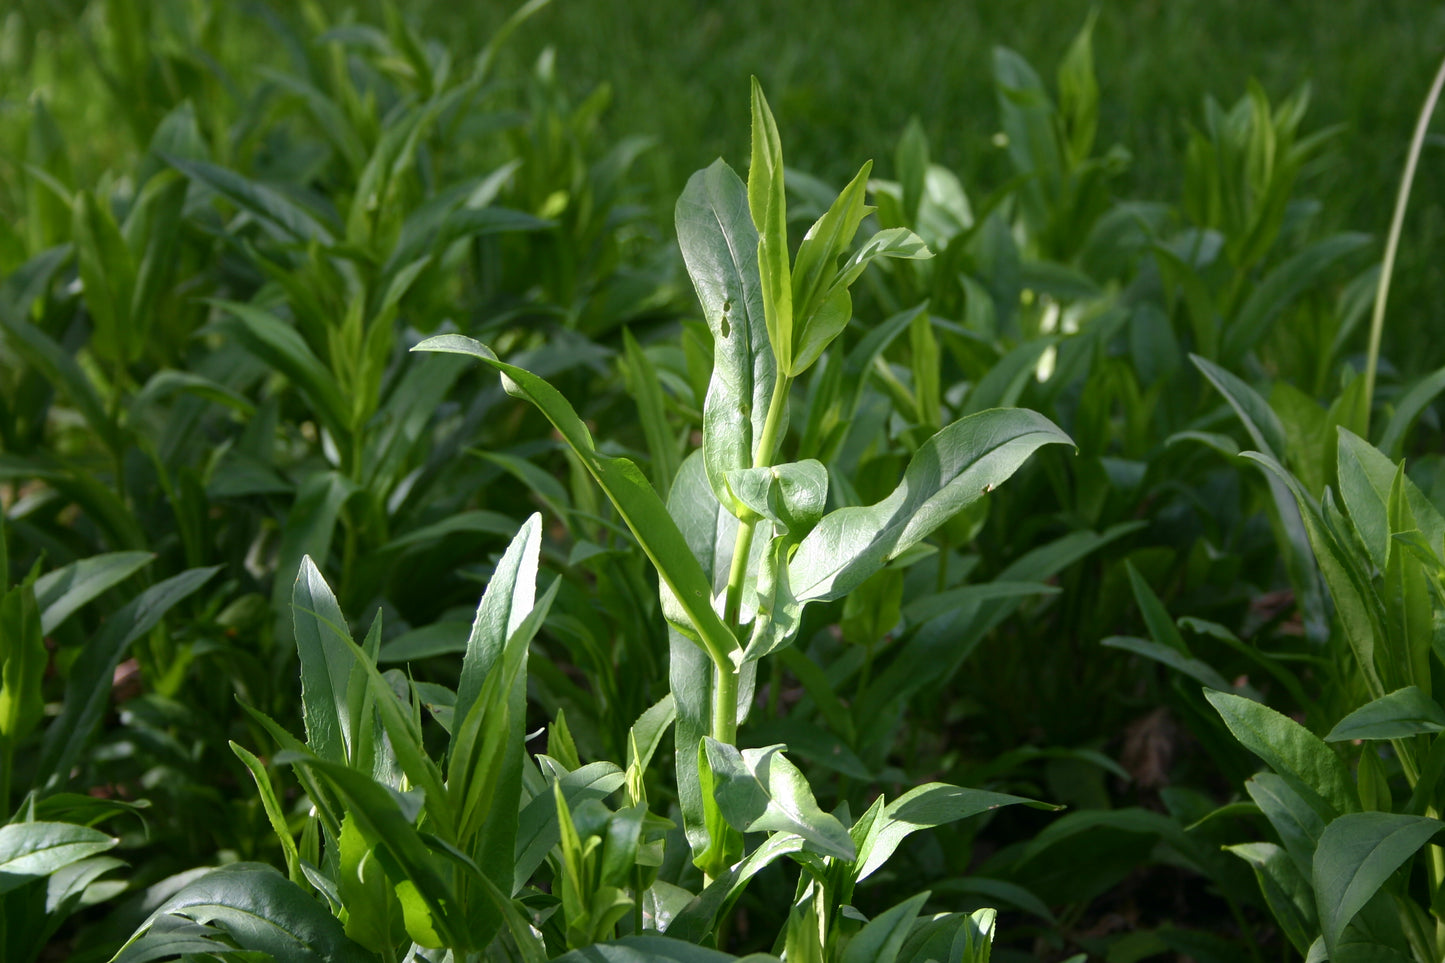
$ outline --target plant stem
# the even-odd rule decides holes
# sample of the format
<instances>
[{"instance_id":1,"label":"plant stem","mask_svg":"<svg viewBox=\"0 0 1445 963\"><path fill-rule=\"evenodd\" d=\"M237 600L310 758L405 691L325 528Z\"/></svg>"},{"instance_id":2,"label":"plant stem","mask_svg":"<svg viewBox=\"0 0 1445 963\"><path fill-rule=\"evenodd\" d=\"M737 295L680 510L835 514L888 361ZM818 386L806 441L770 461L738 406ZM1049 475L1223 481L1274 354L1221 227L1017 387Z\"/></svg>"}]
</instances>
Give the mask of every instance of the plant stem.
<instances>
[{"instance_id":1,"label":"plant stem","mask_svg":"<svg viewBox=\"0 0 1445 963\"><path fill-rule=\"evenodd\" d=\"M712 713L712 738L729 745L735 744L738 724L737 702L738 694L739 672L731 663L715 663L714 671L715 678Z\"/></svg>"},{"instance_id":2,"label":"plant stem","mask_svg":"<svg viewBox=\"0 0 1445 963\"><path fill-rule=\"evenodd\" d=\"M1419 157L1422 152L1429 122L1445 85L1445 60L1442 60L1418 119L1408 153L1387 239L1372 315L1365 370L1365 387L1359 421L1367 438L1386 307L1394 264L1408 201Z\"/></svg>"},{"instance_id":3,"label":"plant stem","mask_svg":"<svg viewBox=\"0 0 1445 963\"><path fill-rule=\"evenodd\" d=\"M715 676L712 734L718 741L730 744L735 743L737 726L737 696L739 667L728 658L720 659L714 656ZM740 625L742 598L751 548L758 519L740 522L730 567L723 616L727 625L736 632ZM762 433L757 442L753 459L753 467L765 467L771 464L780 440L779 436L786 412L791 379L780 373L776 379Z\"/></svg>"}]
</instances>

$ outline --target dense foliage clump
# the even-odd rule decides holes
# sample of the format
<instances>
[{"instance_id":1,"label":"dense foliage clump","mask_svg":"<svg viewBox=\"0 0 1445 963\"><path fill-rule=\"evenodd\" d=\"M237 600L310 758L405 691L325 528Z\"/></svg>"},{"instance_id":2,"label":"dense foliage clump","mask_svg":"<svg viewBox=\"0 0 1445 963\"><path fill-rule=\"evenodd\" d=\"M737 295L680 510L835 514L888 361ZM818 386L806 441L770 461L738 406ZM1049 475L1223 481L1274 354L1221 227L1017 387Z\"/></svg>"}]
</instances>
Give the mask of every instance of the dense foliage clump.
<instances>
[{"instance_id":1,"label":"dense foliage clump","mask_svg":"<svg viewBox=\"0 0 1445 963\"><path fill-rule=\"evenodd\" d=\"M3 960L710 961L1264 960L1440 960L1445 709L1432 692L1445 652L1445 494L1435 440L1445 374L1392 354L1384 323L1405 200L1383 249L1303 193L1338 150L1338 134L1310 128L1307 93L1208 102L1181 130L1173 200L1130 193L1130 151L1103 144L1093 15L1063 53L1054 84L1003 47L990 62L1000 166L988 190L943 163L926 123L911 122L883 162L785 166L783 145L811 111L784 99L776 116L757 78L727 155L750 148L745 175L717 159L663 200L638 163L669 148L605 133L606 89L575 100L553 52L519 72L510 43L547 2L523 5L481 42L430 39L392 5L373 20L300 9L98 1L76 12L115 122L104 128L52 74L73 52L44 7L27 2L2 20L0 239L0 951Z\"/></svg>"}]
</instances>

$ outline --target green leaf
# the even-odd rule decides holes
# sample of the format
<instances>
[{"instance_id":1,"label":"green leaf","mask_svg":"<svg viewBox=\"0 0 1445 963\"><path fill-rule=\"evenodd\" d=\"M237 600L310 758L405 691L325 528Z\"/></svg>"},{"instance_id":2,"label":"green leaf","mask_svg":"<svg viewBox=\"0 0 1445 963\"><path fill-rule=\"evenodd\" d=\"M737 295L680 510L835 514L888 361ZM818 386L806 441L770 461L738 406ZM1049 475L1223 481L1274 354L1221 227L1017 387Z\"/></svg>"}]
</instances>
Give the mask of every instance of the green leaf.
<instances>
[{"instance_id":1,"label":"green leaf","mask_svg":"<svg viewBox=\"0 0 1445 963\"><path fill-rule=\"evenodd\" d=\"M969 913L960 913L937 916L916 926L906 941L898 957L899 963L927 963L944 959L958 963L989 963L996 924L996 911L990 907ZM1084 963L1084 953L1071 958L1065 963Z\"/></svg>"},{"instance_id":2,"label":"green leaf","mask_svg":"<svg viewBox=\"0 0 1445 963\"><path fill-rule=\"evenodd\" d=\"M714 781L718 808L728 823L740 832L772 831L794 833L807 839L816 853L851 861L857 856L853 841L837 818L819 809L805 777L780 754L785 747L780 745L742 751L706 736L703 743Z\"/></svg>"},{"instance_id":3,"label":"green leaf","mask_svg":"<svg viewBox=\"0 0 1445 963\"><path fill-rule=\"evenodd\" d=\"M1375 660L1377 603L1359 565L1363 558L1339 543L1320 511L1294 477L1275 460L1255 452L1245 452L1244 457L1259 464L1269 473L1271 485L1280 484L1284 489L1275 495L1276 502L1292 496L1309 546L1332 599L1338 619L1368 686L1373 693L1383 693Z\"/></svg>"},{"instance_id":4,"label":"green leaf","mask_svg":"<svg viewBox=\"0 0 1445 963\"><path fill-rule=\"evenodd\" d=\"M551 385L531 372L500 361L487 347L460 335L446 335L424 341L412 350L452 352L474 356L503 375L503 387L515 397L523 397L537 406L573 449L613 503L665 583L674 594L678 604L714 661L721 664L738 643L712 607L712 587L664 504L635 465L627 459L607 457L597 451L588 430L569 403Z\"/></svg>"},{"instance_id":5,"label":"green leaf","mask_svg":"<svg viewBox=\"0 0 1445 963\"><path fill-rule=\"evenodd\" d=\"M921 202L924 196L930 162L928 140L922 124L914 115L909 121L895 151L895 165L901 189L902 214L906 224L917 226Z\"/></svg>"},{"instance_id":6,"label":"green leaf","mask_svg":"<svg viewBox=\"0 0 1445 963\"><path fill-rule=\"evenodd\" d=\"M1408 686L1385 695L1355 710L1339 721L1325 738L1327 742L1359 740L1393 740L1426 733L1445 732L1445 709L1416 686Z\"/></svg>"},{"instance_id":7,"label":"green leaf","mask_svg":"<svg viewBox=\"0 0 1445 963\"><path fill-rule=\"evenodd\" d=\"M479 604L468 641L457 689L456 718L464 718L480 692L484 679L501 663L504 650L533 610L541 541L541 514L533 513L521 526L497 565Z\"/></svg>"},{"instance_id":8,"label":"green leaf","mask_svg":"<svg viewBox=\"0 0 1445 963\"><path fill-rule=\"evenodd\" d=\"M876 233L844 264L825 293L822 302L806 328L799 329L796 334L797 347L793 352L790 366L780 368L795 377L806 371L844 329L852 318L851 298L848 289L872 261L879 258L924 259L933 255L919 237L904 228L893 228Z\"/></svg>"},{"instance_id":9,"label":"green leaf","mask_svg":"<svg viewBox=\"0 0 1445 963\"><path fill-rule=\"evenodd\" d=\"M774 523L779 535L787 535L793 543L806 535L822 517L827 498L828 474L826 467L815 459L766 467L740 469L727 472L725 477L729 489L738 501L755 517L764 518Z\"/></svg>"},{"instance_id":10,"label":"green leaf","mask_svg":"<svg viewBox=\"0 0 1445 963\"><path fill-rule=\"evenodd\" d=\"M719 917L733 904L754 877L765 868L784 856L802 851L807 844L801 836L784 833L773 833L734 867L712 881L702 893L685 905L666 928L669 933L691 942L701 942L714 931Z\"/></svg>"},{"instance_id":11,"label":"green leaf","mask_svg":"<svg viewBox=\"0 0 1445 963\"><path fill-rule=\"evenodd\" d=\"M308 747L321 759L341 763L351 760L355 752L353 723L348 705L347 692L355 660L346 642L351 640L350 630L328 585L310 557L306 556L302 560L293 588L292 605L296 646L301 666L302 708Z\"/></svg>"},{"instance_id":12,"label":"green leaf","mask_svg":"<svg viewBox=\"0 0 1445 963\"><path fill-rule=\"evenodd\" d=\"M1186 656L1191 654L1179 630L1170 617L1164 605L1147 581L1141 576L1130 560L1125 563L1132 591L1141 614L1153 640ZM1227 690L1228 686L1215 686Z\"/></svg>"},{"instance_id":13,"label":"green leaf","mask_svg":"<svg viewBox=\"0 0 1445 963\"><path fill-rule=\"evenodd\" d=\"M389 953L405 936L404 913L394 888L353 819L348 816L344 821L337 848L338 868L336 882L337 894L343 907L343 919L346 935L375 953Z\"/></svg>"},{"instance_id":14,"label":"green leaf","mask_svg":"<svg viewBox=\"0 0 1445 963\"><path fill-rule=\"evenodd\" d=\"M1378 812L1344 814L1325 827L1315 854L1312 877L1323 935L1332 957L1347 926L1404 862L1442 829L1441 821L1427 817Z\"/></svg>"},{"instance_id":15,"label":"green leaf","mask_svg":"<svg viewBox=\"0 0 1445 963\"><path fill-rule=\"evenodd\" d=\"M301 883L300 858L293 835L287 825L285 814L265 766L257 756L235 742L229 741L230 748L248 769L252 776L269 822L280 843L287 865L289 878L296 883Z\"/></svg>"},{"instance_id":16,"label":"green leaf","mask_svg":"<svg viewBox=\"0 0 1445 963\"><path fill-rule=\"evenodd\" d=\"M1047 809L1060 808L1023 797L960 787L942 783L929 783L912 789L885 806L858 847L856 880L861 881L883 866L906 837L918 831L950 823L1007 805L1024 804L1034 808Z\"/></svg>"},{"instance_id":17,"label":"green leaf","mask_svg":"<svg viewBox=\"0 0 1445 963\"><path fill-rule=\"evenodd\" d=\"M1309 874L1318 840L1326 823L1318 811L1281 776L1271 772L1259 772L1245 782L1245 789L1275 830L1298 871L1306 878Z\"/></svg>"},{"instance_id":18,"label":"green leaf","mask_svg":"<svg viewBox=\"0 0 1445 963\"><path fill-rule=\"evenodd\" d=\"M41 721L44 711L43 682L49 659L32 574L25 582L0 594L0 745L5 751L0 764L9 768L16 746L30 735ZM0 810L9 811L10 801L7 795L0 794Z\"/></svg>"},{"instance_id":19,"label":"green leaf","mask_svg":"<svg viewBox=\"0 0 1445 963\"><path fill-rule=\"evenodd\" d=\"M1271 843L1245 843L1223 847L1247 862L1254 871L1269 909L1291 943L1300 954L1305 954L1319 928L1316 914L1313 891L1307 878L1281 848Z\"/></svg>"},{"instance_id":20,"label":"green leaf","mask_svg":"<svg viewBox=\"0 0 1445 963\"><path fill-rule=\"evenodd\" d=\"M844 313L840 326L826 320L826 307L834 290L838 259L846 253L863 219L872 210L864 203L871 161L866 163L838 196L825 214L816 221L806 234L799 248L792 275L792 301L794 316L793 343L797 347L821 340L824 347L833 339L824 332L810 333L810 328L820 321L836 335L851 317L851 306ZM796 357L788 374L795 376L807 367Z\"/></svg>"},{"instance_id":21,"label":"green leaf","mask_svg":"<svg viewBox=\"0 0 1445 963\"><path fill-rule=\"evenodd\" d=\"M1205 691L1205 696L1240 743L1263 760L1326 818L1358 811L1359 803L1345 766L1332 749L1302 726L1270 708L1242 697L1218 691Z\"/></svg>"},{"instance_id":22,"label":"green leaf","mask_svg":"<svg viewBox=\"0 0 1445 963\"><path fill-rule=\"evenodd\" d=\"M1441 368L1419 380L1395 401L1394 409L1380 438L1379 449L1391 458L1399 458L1403 453L1402 449L1404 440L1410 429L1423 411L1445 390L1445 368Z\"/></svg>"},{"instance_id":23,"label":"green leaf","mask_svg":"<svg viewBox=\"0 0 1445 963\"><path fill-rule=\"evenodd\" d=\"M342 927L314 898L270 867L261 864L241 862L216 869L185 886L160 905L116 958L115 963L155 959L145 953L152 931L162 940L168 932L161 922L164 917L180 917L219 928L240 947L298 963L371 963L373 956L347 938Z\"/></svg>"},{"instance_id":24,"label":"green leaf","mask_svg":"<svg viewBox=\"0 0 1445 963\"><path fill-rule=\"evenodd\" d=\"M45 377L48 382L63 391L91 428L112 448L118 446L116 427L95 386L74 355L32 322L29 316L30 305L33 299L28 292L23 292L15 305L7 305L0 300L0 325L6 333L8 346ZM45 253L29 261L16 274L34 265L45 272L45 282L49 282L49 272L59 268L64 261L60 258L48 259ZM13 276L7 280L6 286L17 279ZM0 294L9 293L0 287Z\"/></svg>"},{"instance_id":25,"label":"green leaf","mask_svg":"<svg viewBox=\"0 0 1445 963\"><path fill-rule=\"evenodd\" d=\"M1227 359L1239 359L1261 341L1284 310L1309 290L1316 289L1323 283L1323 276L1347 257L1371 242L1369 235L1357 233L1337 233L1314 242L1284 260L1256 285L1236 315L1225 328L1221 355Z\"/></svg>"},{"instance_id":26,"label":"green leaf","mask_svg":"<svg viewBox=\"0 0 1445 963\"><path fill-rule=\"evenodd\" d=\"M1074 39L1058 68L1059 113L1067 125L1067 138L1065 144L1070 165L1078 168L1087 160L1092 149L1097 129L1099 93L1095 77L1092 41L1092 33L1097 17L1098 8L1092 8L1084 25Z\"/></svg>"},{"instance_id":27,"label":"green leaf","mask_svg":"<svg viewBox=\"0 0 1445 963\"><path fill-rule=\"evenodd\" d=\"M627 937L620 940L600 943L574 950L556 959L556 963L738 963L739 958L719 951L665 936L645 935ZM743 963L776 963L776 957L758 953L742 958Z\"/></svg>"},{"instance_id":28,"label":"green leaf","mask_svg":"<svg viewBox=\"0 0 1445 963\"><path fill-rule=\"evenodd\" d=\"M925 890L894 906L870 920L848 943L841 959L841 963L894 963L900 950L923 906L931 894Z\"/></svg>"},{"instance_id":29,"label":"green leaf","mask_svg":"<svg viewBox=\"0 0 1445 963\"><path fill-rule=\"evenodd\" d=\"M1388 513L1390 495L1397 469L1396 465L1362 439L1341 426L1338 430L1337 469L1341 498L1353 524L1376 567L1383 572L1388 563L1392 541Z\"/></svg>"},{"instance_id":30,"label":"green leaf","mask_svg":"<svg viewBox=\"0 0 1445 963\"><path fill-rule=\"evenodd\" d=\"M656 369L631 333L630 329L623 328L624 356L629 390L637 404L642 427L651 459L653 480L658 491L664 492L669 490L680 465L681 458L677 439L667 420L663 393Z\"/></svg>"},{"instance_id":31,"label":"green leaf","mask_svg":"<svg viewBox=\"0 0 1445 963\"><path fill-rule=\"evenodd\" d=\"M1286 437L1284 429L1278 418L1263 397L1246 383L1220 366L1200 356L1191 354L1190 359L1224 397L1240 419L1253 442L1263 452L1278 461L1282 459L1286 450Z\"/></svg>"},{"instance_id":32,"label":"green leaf","mask_svg":"<svg viewBox=\"0 0 1445 963\"><path fill-rule=\"evenodd\" d=\"M158 302L171 279L177 263L177 243L181 233L182 214L188 188L185 180L170 171L162 171L148 181L126 219L123 229L127 242L139 257L128 315L134 320L134 330L130 333L132 357L139 357L144 351L150 338Z\"/></svg>"},{"instance_id":33,"label":"green leaf","mask_svg":"<svg viewBox=\"0 0 1445 963\"><path fill-rule=\"evenodd\" d=\"M629 798L632 802L642 802L646 799L644 778L653 757L668 730L672 728L676 717L675 698L670 692L643 712L629 730L628 734L626 775Z\"/></svg>"},{"instance_id":34,"label":"green leaf","mask_svg":"<svg viewBox=\"0 0 1445 963\"><path fill-rule=\"evenodd\" d=\"M1176 649L1153 641L1133 637L1111 636L1101 641L1104 646L1128 651L1163 664L1211 689L1231 692L1235 687L1211 666L1201 660L1190 657Z\"/></svg>"},{"instance_id":35,"label":"green leaf","mask_svg":"<svg viewBox=\"0 0 1445 963\"><path fill-rule=\"evenodd\" d=\"M214 328L243 346L246 350L283 375L306 397L325 425L335 434L341 434L351 427L351 408L335 378L295 328L269 312L255 306L231 301L215 300L213 304L228 314L215 323Z\"/></svg>"},{"instance_id":36,"label":"green leaf","mask_svg":"<svg viewBox=\"0 0 1445 963\"><path fill-rule=\"evenodd\" d=\"M794 342L792 288L787 230L783 159L779 132L757 78L753 76L751 87L752 138L747 193L749 212L758 232L757 258L762 287L764 313L768 338L779 370L785 372L793 370L792 346Z\"/></svg>"},{"instance_id":37,"label":"green leaf","mask_svg":"<svg viewBox=\"0 0 1445 963\"><path fill-rule=\"evenodd\" d=\"M519 819L513 873L512 892L519 892L560 839L560 827L557 816L557 804L550 787L528 801L522 809ZM558 781L563 799L570 810L574 810L587 800L600 800L621 788L625 781L625 773L610 762L596 762L563 776Z\"/></svg>"},{"instance_id":38,"label":"green leaf","mask_svg":"<svg viewBox=\"0 0 1445 963\"><path fill-rule=\"evenodd\" d=\"M334 231L314 213L270 186L249 180L233 171L199 160L192 160L167 155L164 159L188 178L206 186L256 218L271 234L281 240L305 243L314 242L329 246L335 243Z\"/></svg>"},{"instance_id":39,"label":"green leaf","mask_svg":"<svg viewBox=\"0 0 1445 963\"><path fill-rule=\"evenodd\" d=\"M118 844L118 840L92 828L66 823L44 822L18 822L0 827L0 894L9 892L36 878L46 877L67 866L110 849Z\"/></svg>"},{"instance_id":40,"label":"green leaf","mask_svg":"<svg viewBox=\"0 0 1445 963\"><path fill-rule=\"evenodd\" d=\"M801 601L840 598L957 513L1007 479L1036 449L1047 444L1072 444L1070 438L1043 416L1021 409L996 409L963 418L928 439L912 458L896 491L874 506L840 509L826 516L800 544L789 565L794 595Z\"/></svg>"},{"instance_id":41,"label":"green leaf","mask_svg":"<svg viewBox=\"0 0 1445 963\"><path fill-rule=\"evenodd\" d=\"M35 584L36 599L41 611L42 631L47 634L51 633L79 608L112 587L120 583L150 562L156 556L147 552L114 552L95 556L72 563L40 577Z\"/></svg>"},{"instance_id":42,"label":"green leaf","mask_svg":"<svg viewBox=\"0 0 1445 963\"><path fill-rule=\"evenodd\" d=\"M106 360L125 362L134 360L141 344L133 339L130 309L135 287L135 265L107 202L99 202L89 191L82 191L76 196L73 229L77 259L87 308L94 322L93 349Z\"/></svg>"},{"instance_id":43,"label":"green leaf","mask_svg":"<svg viewBox=\"0 0 1445 963\"><path fill-rule=\"evenodd\" d=\"M54 786L66 782L109 705L114 671L131 644L154 628L171 608L200 588L219 571L219 566L185 571L148 589L106 620L100 631L84 646L74 663L66 685L64 706L59 716L47 726L34 782L36 786Z\"/></svg>"},{"instance_id":44,"label":"green leaf","mask_svg":"<svg viewBox=\"0 0 1445 963\"><path fill-rule=\"evenodd\" d=\"M446 880L454 876L451 871L456 864L429 847L414 825L415 806L409 803L410 814L402 809L403 796L345 765L286 750L276 756L276 762L309 770L343 799L347 816L353 820L394 882L411 884L425 907L429 924L442 939L457 947L471 946L464 906ZM417 936L409 917L406 928L415 940ZM500 917L493 917L488 923L500 924ZM477 872L467 876L472 880L482 875ZM488 934L473 934L490 940Z\"/></svg>"},{"instance_id":45,"label":"green leaf","mask_svg":"<svg viewBox=\"0 0 1445 963\"><path fill-rule=\"evenodd\" d=\"M747 192L737 175L720 160L691 177L677 203L675 215L678 242L713 339L713 366L704 404L703 447L708 479L717 498L736 513L724 480L726 471L753 467L756 447L761 438L778 371L767 343L769 335L758 272L758 236L747 210Z\"/></svg>"}]
</instances>

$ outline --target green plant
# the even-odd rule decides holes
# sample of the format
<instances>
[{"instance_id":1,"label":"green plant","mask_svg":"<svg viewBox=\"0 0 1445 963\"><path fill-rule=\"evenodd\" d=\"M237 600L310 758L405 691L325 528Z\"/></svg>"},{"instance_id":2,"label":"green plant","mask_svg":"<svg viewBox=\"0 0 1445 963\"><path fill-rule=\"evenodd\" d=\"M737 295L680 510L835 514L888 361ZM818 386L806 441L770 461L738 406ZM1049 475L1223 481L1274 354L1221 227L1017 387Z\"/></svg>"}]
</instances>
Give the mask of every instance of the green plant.
<instances>
[{"instance_id":1,"label":"green plant","mask_svg":"<svg viewBox=\"0 0 1445 963\"><path fill-rule=\"evenodd\" d=\"M951 424L921 446L894 495L871 507L843 507L825 515L827 472L821 462L778 462L792 381L815 361L852 318L847 288L874 256L923 253L908 232L885 232L839 267L862 217L866 168L814 228L789 264L777 128L755 85L754 160L747 187L721 162L694 177L678 206L681 242L714 338L714 367L704 413L703 449L682 462L666 504L631 461L601 453L570 404L546 381L461 335L442 335L418 347L473 355L500 372L507 390L536 404L595 479L657 571L672 641L670 698L642 715L628 736L628 768L581 762L566 723L559 716L535 768L523 752L526 646L546 615L558 584L532 605L542 532L535 517L524 526L494 573L475 620L456 692L378 673L379 621L361 647L351 641L334 599L312 566L304 566L293 601L308 739L304 747L263 717L316 807L297 844L261 762L243 750L287 855L289 880L252 866L223 867L155 912L117 961L155 952L178 933L222 947L268 948L282 912L301 914L314 948L350 946L341 934L388 960L432 946L479 958L507 946L529 960L569 949L579 952L627 927L644 946L704 959L678 940L716 942L727 910L755 874L787 854L803 866L792 908L775 947L792 959L915 959L940 939L972 959L986 959L991 916L955 914L914 929L927 894L918 894L861 927L847 912L855 885L883 864L907 834L1025 799L934 783L874 804L856 820L821 810L805 777L775 746L739 750L737 727L750 702L756 661L792 643L807 603L844 596L1002 481L1039 446L1069 440L1047 421L1026 411L986 411ZM677 790L685 837L663 836L669 822L648 815L644 779L661 735L674 728ZM701 893L658 875L669 845L685 844L704 875ZM262 889L278 906L261 936L237 923ZM424 702L449 734L442 758L430 757L420 715ZM303 881L326 896L342 926L327 923L299 887ZM550 897L523 888L546 859L554 882ZM602 800L624 789L625 804L613 811ZM749 853L744 837L761 832L768 838Z\"/></svg>"}]
</instances>

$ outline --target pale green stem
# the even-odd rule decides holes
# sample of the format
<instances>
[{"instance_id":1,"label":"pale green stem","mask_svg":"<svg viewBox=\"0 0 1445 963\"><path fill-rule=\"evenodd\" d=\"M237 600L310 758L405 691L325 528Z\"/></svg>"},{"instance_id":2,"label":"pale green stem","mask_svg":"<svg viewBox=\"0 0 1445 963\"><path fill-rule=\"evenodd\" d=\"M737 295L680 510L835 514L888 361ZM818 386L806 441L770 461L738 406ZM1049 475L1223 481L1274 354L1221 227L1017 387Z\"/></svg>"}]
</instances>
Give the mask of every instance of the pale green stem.
<instances>
[{"instance_id":1,"label":"pale green stem","mask_svg":"<svg viewBox=\"0 0 1445 963\"><path fill-rule=\"evenodd\" d=\"M733 745L736 739L737 715L738 667L729 660L715 661L715 677L712 734L718 741ZM757 523L755 519L740 523L736 539L725 598L724 618L729 627L736 630L739 624L743 589L746 581L747 567ZM771 464L780 440L778 436L783 422L791 379L780 373L775 383L762 433L757 444L753 467L765 467Z\"/></svg>"},{"instance_id":2,"label":"pale green stem","mask_svg":"<svg viewBox=\"0 0 1445 963\"><path fill-rule=\"evenodd\" d=\"M1442 60L1418 119L1409 150L1389 231L1372 316L1365 371L1365 389L1362 402L1363 407L1360 422L1368 432L1385 312L1394 264L1410 192L1430 120L1445 84L1445 60Z\"/></svg>"}]
</instances>

